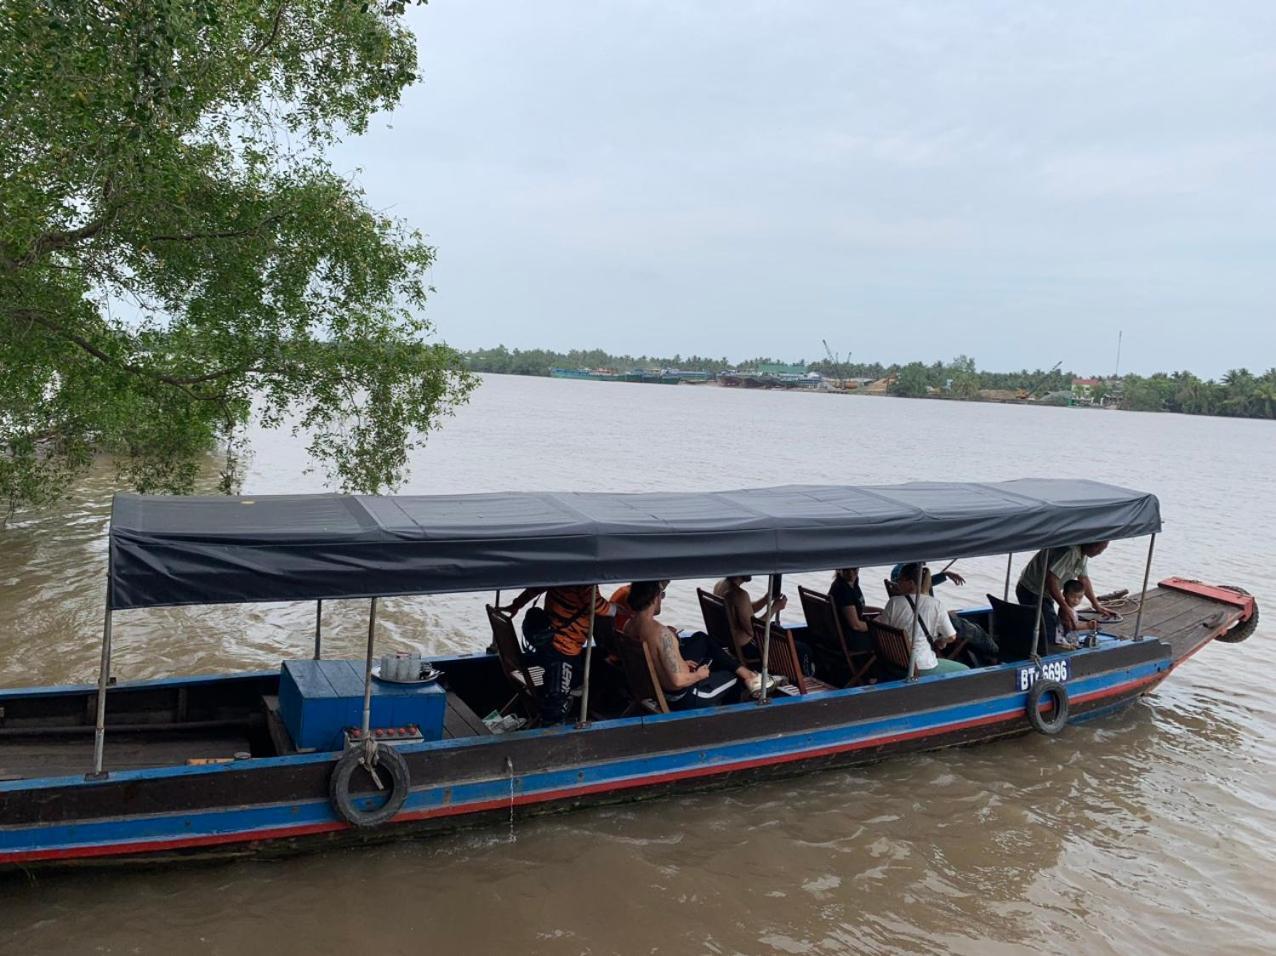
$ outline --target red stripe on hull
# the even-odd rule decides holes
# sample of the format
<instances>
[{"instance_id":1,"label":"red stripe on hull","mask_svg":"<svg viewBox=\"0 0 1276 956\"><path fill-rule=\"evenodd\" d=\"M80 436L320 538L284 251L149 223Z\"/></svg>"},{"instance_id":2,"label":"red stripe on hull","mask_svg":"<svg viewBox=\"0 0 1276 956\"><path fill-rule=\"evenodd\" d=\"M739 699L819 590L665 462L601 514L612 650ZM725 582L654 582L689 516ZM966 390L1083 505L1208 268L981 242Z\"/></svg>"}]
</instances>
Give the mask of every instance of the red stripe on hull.
<instances>
[{"instance_id":1,"label":"red stripe on hull","mask_svg":"<svg viewBox=\"0 0 1276 956\"><path fill-rule=\"evenodd\" d=\"M1021 713L1013 709L996 714L932 728L875 737L849 743L662 773L519 795L514 797L404 812L393 818L397 824L555 801L606 792L632 789L769 766L779 765L944 734L1012 720ZM128 843L117 843L0 854L0 864L75 859L149 853L316 835L353 829L345 822L324 822L241 832ZM1161 680L1164 674L1157 674L1072 698L1076 704L1115 695Z\"/></svg>"}]
</instances>

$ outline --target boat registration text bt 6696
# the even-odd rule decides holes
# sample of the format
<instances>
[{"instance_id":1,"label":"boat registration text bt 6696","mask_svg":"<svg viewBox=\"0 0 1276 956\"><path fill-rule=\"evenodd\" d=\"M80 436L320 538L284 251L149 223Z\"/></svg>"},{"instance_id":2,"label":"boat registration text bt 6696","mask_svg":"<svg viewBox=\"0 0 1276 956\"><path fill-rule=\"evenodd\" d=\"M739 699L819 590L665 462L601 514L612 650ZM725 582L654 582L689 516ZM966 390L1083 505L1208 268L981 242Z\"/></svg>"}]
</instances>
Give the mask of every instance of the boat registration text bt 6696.
<instances>
[{"instance_id":1,"label":"boat registration text bt 6696","mask_svg":"<svg viewBox=\"0 0 1276 956\"><path fill-rule=\"evenodd\" d=\"M1037 680L1049 679L1064 683L1069 679L1069 661L1064 659L1040 663L1040 665L1026 667L1018 669L1018 690L1023 691L1029 690Z\"/></svg>"}]
</instances>

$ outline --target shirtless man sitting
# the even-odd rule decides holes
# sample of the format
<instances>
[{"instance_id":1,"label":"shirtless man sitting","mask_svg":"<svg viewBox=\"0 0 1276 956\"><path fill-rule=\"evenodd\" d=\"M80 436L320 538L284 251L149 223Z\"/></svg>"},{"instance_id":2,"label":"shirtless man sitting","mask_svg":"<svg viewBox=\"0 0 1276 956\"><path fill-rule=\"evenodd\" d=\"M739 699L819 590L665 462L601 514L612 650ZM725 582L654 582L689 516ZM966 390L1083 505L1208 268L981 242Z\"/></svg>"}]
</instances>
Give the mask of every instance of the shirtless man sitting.
<instances>
[{"instance_id":1,"label":"shirtless man sitting","mask_svg":"<svg viewBox=\"0 0 1276 956\"><path fill-rule=\"evenodd\" d=\"M751 575L728 576L714 585L713 593L724 601L736 656L739 660L751 663L760 663L762 652L756 641L753 624L755 614L764 612L771 598L769 593L756 601L751 599L743 585L751 580ZM800 637L805 628L789 628L793 632L795 646L802 671L807 677L816 676L814 660L809 645ZM780 594L774 598L771 608L773 616L778 620L778 614L787 607L787 596Z\"/></svg>"},{"instance_id":2,"label":"shirtless man sitting","mask_svg":"<svg viewBox=\"0 0 1276 956\"><path fill-rule=\"evenodd\" d=\"M667 703L672 710L683 710L738 702L741 685L753 694L760 693L762 677L748 668L737 664L723 649L717 646L703 632L681 638L673 628L657 621L664 591L659 581L634 582L627 599L634 616L626 624L624 638L640 640L646 645L656 663L656 669Z\"/></svg>"},{"instance_id":3,"label":"shirtless man sitting","mask_svg":"<svg viewBox=\"0 0 1276 956\"><path fill-rule=\"evenodd\" d=\"M750 656L756 656L752 621L755 614L763 612L770 600L769 593L756 601L752 600L742 585L752 580L750 575L727 576L715 584L712 592L723 600L737 656L741 659L746 659L746 653ZM787 599L782 595L774 601L774 613L787 607Z\"/></svg>"}]
</instances>

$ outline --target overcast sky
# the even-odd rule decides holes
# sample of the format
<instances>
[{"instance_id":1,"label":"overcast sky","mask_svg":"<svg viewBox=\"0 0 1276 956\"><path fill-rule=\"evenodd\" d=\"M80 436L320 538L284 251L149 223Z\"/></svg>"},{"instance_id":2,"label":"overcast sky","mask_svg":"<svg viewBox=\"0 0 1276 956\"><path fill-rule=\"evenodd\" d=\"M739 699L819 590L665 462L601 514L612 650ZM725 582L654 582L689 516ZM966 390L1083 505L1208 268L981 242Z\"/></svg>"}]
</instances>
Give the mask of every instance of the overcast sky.
<instances>
[{"instance_id":1,"label":"overcast sky","mask_svg":"<svg viewBox=\"0 0 1276 956\"><path fill-rule=\"evenodd\" d=\"M887 0L880 2L629 2L434 0L412 14L424 77L393 115L335 154L341 170L359 169L371 201L426 232L439 251L430 314L444 339L459 347L601 347L617 352L821 358L823 337L838 352L885 362L972 355L984 369L1047 367L1059 360L1081 373L1113 370L1118 329L1124 330L1123 372L1186 368L1213 377L1238 364L1261 370L1276 363L1276 2L1027 2Z\"/></svg>"}]
</instances>

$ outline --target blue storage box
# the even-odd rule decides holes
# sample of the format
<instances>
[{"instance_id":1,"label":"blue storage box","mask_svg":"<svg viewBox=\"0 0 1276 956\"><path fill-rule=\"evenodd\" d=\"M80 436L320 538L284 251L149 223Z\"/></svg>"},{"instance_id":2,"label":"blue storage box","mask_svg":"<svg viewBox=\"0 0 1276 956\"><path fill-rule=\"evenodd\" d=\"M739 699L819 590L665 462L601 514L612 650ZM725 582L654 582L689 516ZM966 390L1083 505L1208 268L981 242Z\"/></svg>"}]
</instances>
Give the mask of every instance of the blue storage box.
<instances>
[{"instance_id":1,"label":"blue storage box","mask_svg":"<svg viewBox=\"0 0 1276 956\"><path fill-rule=\"evenodd\" d=\"M347 727L361 727L364 684L364 662L344 660L302 660L283 662L279 690L280 715L296 747L302 750L337 750L343 747L342 733ZM371 728L397 728L415 724L426 740L442 740L447 692L436 682L425 684L395 684L372 679Z\"/></svg>"}]
</instances>

